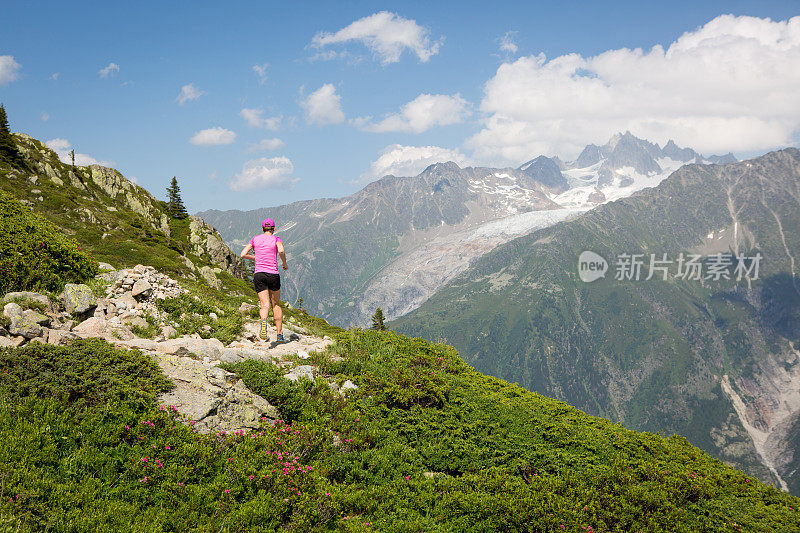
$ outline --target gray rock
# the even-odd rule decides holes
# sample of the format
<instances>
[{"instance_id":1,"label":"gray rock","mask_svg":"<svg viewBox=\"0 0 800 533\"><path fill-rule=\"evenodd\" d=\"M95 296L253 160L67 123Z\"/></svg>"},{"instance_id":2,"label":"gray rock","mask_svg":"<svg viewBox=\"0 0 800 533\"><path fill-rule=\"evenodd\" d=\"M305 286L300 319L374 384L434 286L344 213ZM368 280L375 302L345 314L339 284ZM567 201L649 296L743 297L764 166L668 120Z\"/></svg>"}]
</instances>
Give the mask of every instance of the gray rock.
<instances>
[{"instance_id":1,"label":"gray rock","mask_svg":"<svg viewBox=\"0 0 800 533\"><path fill-rule=\"evenodd\" d=\"M209 314L209 318L210 318L215 321L218 320L218 316L216 313L212 312L210 313Z\"/></svg>"},{"instance_id":2,"label":"gray rock","mask_svg":"<svg viewBox=\"0 0 800 533\"><path fill-rule=\"evenodd\" d=\"M36 311L30 309L23 311L23 316L28 319L36 323L41 326L48 326L51 322L51 318Z\"/></svg>"},{"instance_id":3,"label":"gray rock","mask_svg":"<svg viewBox=\"0 0 800 533\"><path fill-rule=\"evenodd\" d=\"M258 309L258 306L245 302L243 302L238 309L239 313L246 315L249 315L252 310Z\"/></svg>"},{"instance_id":4,"label":"gray rock","mask_svg":"<svg viewBox=\"0 0 800 533\"><path fill-rule=\"evenodd\" d=\"M3 315L13 320L16 319L23 319L23 312L22 307L15 303L8 303L4 305L3 311Z\"/></svg>"},{"instance_id":5,"label":"gray rock","mask_svg":"<svg viewBox=\"0 0 800 533\"><path fill-rule=\"evenodd\" d=\"M170 339L176 337L177 337L177 330L173 327L169 325L168 325L161 328L161 335L166 339Z\"/></svg>"},{"instance_id":6,"label":"gray rock","mask_svg":"<svg viewBox=\"0 0 800 533\"><path fill-rule=\"evenodd\" d=\"M237 350L228 349L224 349L221 358L220 356L220 361L225 363L234 364L238 363L243 361L244 359Z\"/></svg>"},{"instance_id":7,"label":"gray rock","mask_svg":"<svg viewBox=\"0 0 800 533\"><path fill-rule=\"evenodd\" d=\"M75 321L70 319L70 320L65 321L62 325L60 329L64 331L72 331L75 325Z\"/></svg>"},{"instance_id":8,"label":"gray rock","mask_svg":"<svg viewBox=\"0 0 800 533\"><path fill-rule=\"evenodd\" d=\"M139 316L133 316L126 322L132 327L138 327L143 329L149 327L149 323L143 318Z\"/></svg>"},{"instance_id":9,"label":"gray rock","mask_svg":"<svg viewBox=\"0 0 800 533\"><path fill-rule=\"evenodd\" d=\"M301 365L294 368L288 373L283 376L289 380L294 382L298 381L301 377L305 377L312 381L315 381L314 367L310 365Z\"/></svg>"},{"instance_id":10,"label":"gray rock","mask_svg":"<svg viewBox=\"0 0 800 533\"><path fill-rule=\"evenodd\" d=\"M36 301L41 303L46 306L46 308L50 309L52 304L49 298L45 295L39 293L26 291L22 291L20 292L14 292L8 293L4 296L3 301L5 303L10 302L15 299L27 299Z\"/></svg>"},{"instance_id":11,"label":"gray rock","mask_svg":"<svg viewBox=\"0 0 800 533\"><path fill-rule=\"evenodd\" d=\"M113 266L107 263L103 262L98 262L98 266L100 270L110 271L114 271L115 270Z\"/></svg>"},{"instance_id":12,"label":"gray rock","mask_svg":"<svg viewBox=\"0 0 800 533\"><path fill-rule=\"evenodd\" d=\"M63 298L64 305L67 312L81 314L85 313L97 305L97 300L89 287L84 284L66 284L64 289Z\"/></svg>"},{"instance_id":13,"label":"gray rock","mask_svg":"<svg viewBox=\"0 0 800 533\"><path fill-rule=\"evenodd\" d=\"M216 276L213 269L207 266L203 266L200 270L201 275L208 285L218 290L222 289L222 284Z\"/></svg>"},{"instance_id":14,"label":"gray rock","mask_svg":"<svg viewBox=\"0 0 800 533\"><path fill-rule=\"evenodd\" d=\"M131 310L136 308L138 304L137 300L135 299L130 291L126 292L116 300L115 304L119 310L120 307L125 310Z\"/></svg>"},{"instance_id":15,"label":"gray rock","mask_svg":"<svg viewBox=\"0 0 800 533\"><path fill-rule=\"evenodd\" d=\"M18 347L24 344L26 339L22 336L17 336L15 337L11 337L11 339L14 344L14 346Z\"/></svg>"},{"instance_id":16,"label":"gray rock","mask_svg":"<svg viewBox=\"0 0 800 533\"><path fill-rule=\"evenodd\" d=\"M153 340L149 339L138 338L134 338L129 340L119 340L114 342L115 346L119 347L139 349L140 350L155 351L157 348L157 342Z\"/></svg>"},{"instance_id":17,"label":"gray rock","mask_svg":"<svg viewBox=\"0 0 800 533\"><path fill-rule=\"evenodd\" d=\"M47 344L47 342L46 338L40 337L33 337L29 342L29 344L33 344L37 343L42 344Z\"/></svg>"},{"instance_id":18,"label":"gray rock","mask_svg":"<svg viewBox=\"0 0 800 533\"><path fill-rule=\"evenodd\" d=\"M217 360L221 357L223 348L222 343L216 339L207 339L187 337L178 337L178 338L167 340L158 344L156 349L160 352L166 354L180 356L195 354L202 357L206 356L213 360Z\"/></svg>"},{"instance_id":19,"label":"gray rock","mask_svg":"<svg viewBox=\"0 0 800 533\"><path fill-rule=\"evenodd\" d=\"M10 337L0 336L0 348L12 347L16 347L17 345L13 339L9 338Z\"/></svg>"},{"instance_id":20,"label":"gray rock","mask_svg":"<svg viewBox=\"0 0 800 533\"><path fill-rule=\"evenodd\" d=\"M133 285L131 293L134 298L146 298L152 293L153 289L152 285L148 281L144 279L138 279Z\"/></svg>"},{"instance_id":21,"label":"gray rock","mask_svg":"<svg viewBox=\"0 0 800 533\"><path fill-rule=\"evenodd\" d=\"M353 390L357 390L358 388L351 380L347 380L342 384L341 389L341 391L346 392L344 391Z\"/></svg>"}]
</instances>

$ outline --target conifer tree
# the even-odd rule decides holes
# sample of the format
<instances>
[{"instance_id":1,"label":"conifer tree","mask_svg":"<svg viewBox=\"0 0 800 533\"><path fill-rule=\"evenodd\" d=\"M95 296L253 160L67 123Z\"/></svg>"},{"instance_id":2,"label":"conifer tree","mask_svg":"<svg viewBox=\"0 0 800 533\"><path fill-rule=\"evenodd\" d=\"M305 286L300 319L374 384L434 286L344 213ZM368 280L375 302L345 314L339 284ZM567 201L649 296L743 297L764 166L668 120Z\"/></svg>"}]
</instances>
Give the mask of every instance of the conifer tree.
<instances>
[{"instance_id":1,"label":"conifer tree","mask_svg":"<svg viewBox=\"0 0 800 533\"><path fill-rule=\"evenodd\" d=\"M387 329L384 323L384 315L382 310L379 306L372 317L372 325L371 329L379 331L384 331Z\"/></svg>"},{"instance_id":2,"label":"conifer tree","mask_svg":"<svg viewBox=\"0 0 800 533\"><path fill-rule=\"evenodd\" d=\"M10 130L7 114L3 104L0 104L0 160L4 160L19 165L23 163L17 150L15 142Z\"/></svg>"},{"instance_id":3,"label":"conifer tree","mask_svg":"<svg viewBox=\"0 0 800 533\"><path fill-rule=\"evenodd\" d=\"M188 217L188 213L185 208L180 195L180 188L178 185L177 178L173 177L170 185L167 189L168 195L168 210L172 218L181 219Z\"/></svg>"}]
</instances>

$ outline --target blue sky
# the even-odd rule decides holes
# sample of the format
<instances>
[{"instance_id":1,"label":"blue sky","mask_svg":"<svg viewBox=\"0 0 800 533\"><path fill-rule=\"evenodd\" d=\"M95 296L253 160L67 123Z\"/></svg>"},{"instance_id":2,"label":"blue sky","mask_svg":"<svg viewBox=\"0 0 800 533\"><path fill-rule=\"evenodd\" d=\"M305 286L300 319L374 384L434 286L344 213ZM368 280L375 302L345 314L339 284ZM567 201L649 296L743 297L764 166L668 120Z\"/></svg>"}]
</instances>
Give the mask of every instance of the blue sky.
<instances>
[{"instance_id":1,"label":"blue sky","mask_svg":"<svg viewBox=\"0 0 800 533\"><path fill-rule=\"evenodd\" d=\"M0 98L9 112L12 129L108 163L161 198L171 176L177 175L189 210L255 208L311 198L348 195L384 172L413 173L438 158L456 159L460 164L517 165L541 153L569 158L586 142L602 143L620 128L662 143L671 137L704 153L733 151L742 157L797 142L800 100L795 95L800 69L800 5L795 1L723 2L425 2L203 2L73 3L14 2L4 6L4 29L0 39Z\"/></svg>"}]
</instances>

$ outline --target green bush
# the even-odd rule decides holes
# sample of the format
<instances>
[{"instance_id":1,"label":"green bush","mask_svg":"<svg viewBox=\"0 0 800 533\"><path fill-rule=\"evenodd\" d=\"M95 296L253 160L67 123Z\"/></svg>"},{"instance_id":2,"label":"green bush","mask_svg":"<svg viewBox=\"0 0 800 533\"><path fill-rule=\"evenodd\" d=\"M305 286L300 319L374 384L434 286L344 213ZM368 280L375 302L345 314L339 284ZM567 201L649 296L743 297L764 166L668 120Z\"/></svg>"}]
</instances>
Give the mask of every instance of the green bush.
<instances>
[{"instance_id":1,"label":"green bush","mask_svg":"<svg viewBox=\"0 0 800 533\"><path fill-rule=\"evenodd\" d=\"M380 531L400 532L455 531L704 531L800 531L800 501L720 463L680 438L633 432L498 379L483 376L464 364L452 348L384 332L350 331L337 334L337 345L314 359L322 372L338 371L336 380L351 379L360 387L343 399L321 383L290 384L270 363L251 361L229 366L254 390L294 417L292 422L280 420L249 433L198 435L180 421L174 409L157 406L156 395L169 385L155 364L137 351L116 350L102 341L79 341L68 347L40 346L0 350L0 529L18 531ZM439 400L398 402L388 392L394 385L400 397L421 398L402 390L418 386L415 375L434 372L433 387L420 397Z\"/></svg>"},{"instance_id":2,"label":"green bush","mask_svg":"<svg viewBox=\"0 0 800 533\"><path fill-rule=\"evenodd\" d=\"M55 225L30 210L5 192L0 191L0 295L8 292L25 290L59 292L65 283L86 281L98 273L97 262L84 253L78 243L64 235Z\"/></svg>"}]
</instances>

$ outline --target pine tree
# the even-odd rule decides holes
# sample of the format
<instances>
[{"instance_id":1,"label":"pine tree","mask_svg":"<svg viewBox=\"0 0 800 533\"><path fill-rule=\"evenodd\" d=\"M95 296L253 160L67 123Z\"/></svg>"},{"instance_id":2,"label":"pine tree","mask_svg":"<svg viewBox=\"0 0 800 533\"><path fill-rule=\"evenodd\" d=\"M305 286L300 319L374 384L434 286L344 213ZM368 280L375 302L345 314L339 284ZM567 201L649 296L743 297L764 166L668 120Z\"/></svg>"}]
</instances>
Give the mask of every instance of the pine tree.
<instances>
[{"instance_id":1,"label":"pine tree","mask_svg":"<svg viewBox=\"0 0 800 533\"><path fill-rule=\"evenodd\" d=\"M303 310L303 299L302 297L298 297L297 301L297 305L299 310Z\"/></svg>"},{"instance_id":2,"label":"pine tree","mask_svg":"<svg viewBox=\"0 0 800 533\"><path fill-rule=\"evenodd\" d=\"M384 315L382 310L379 306L372 317L372 325L371 329L379 331L384 331L387 329L384 323Z\"/></svg>"},{"instance_id":3,"label":"pine tree","mask_svg":"<svg viewBox=\"0 0 800 533\"><path fill-rule=\"evenodd\" d=\"M4 160L12 163L18 166L22 164L22 160L17 150L15 140L11 134L6 111L2 103L0 105L0 160Z\"/></svg>"},{"instance_id":4,"label":"pine tree","mask_svg":"<svg viewBox=\"0 0 800 533\"><path fill-rule=\"evenodd\" d=\"M168 210L172 218L181 219L188 217L188 214L180 196L180 188L178 185L177 178L173 176L170 186L166 189L168 193Z\"/></svg>"}]
</instances>

